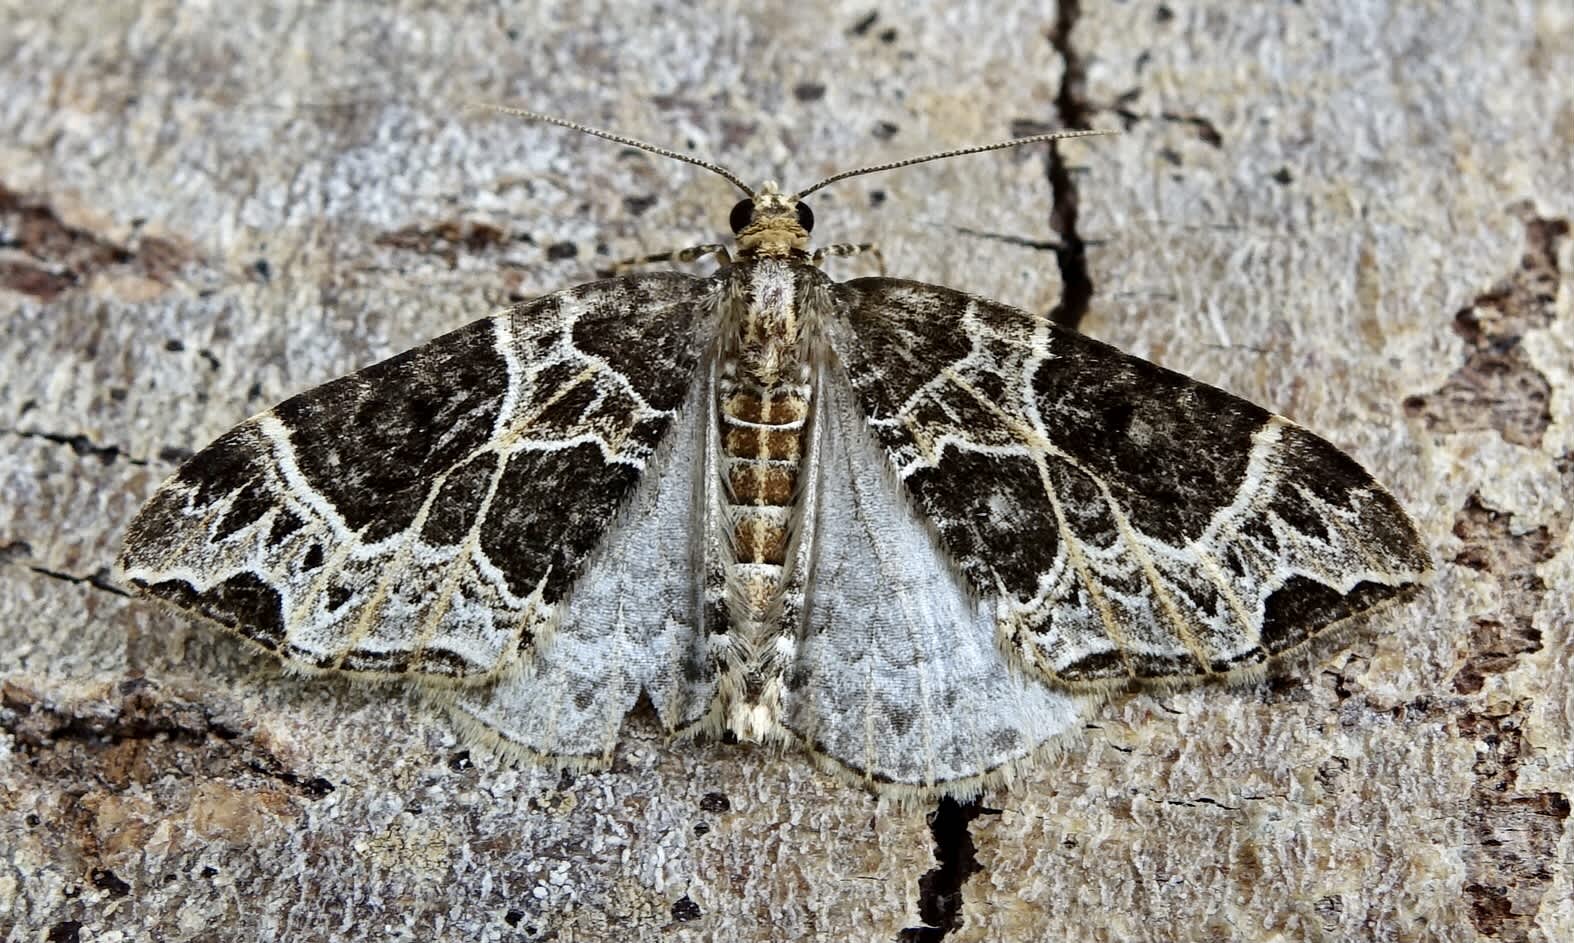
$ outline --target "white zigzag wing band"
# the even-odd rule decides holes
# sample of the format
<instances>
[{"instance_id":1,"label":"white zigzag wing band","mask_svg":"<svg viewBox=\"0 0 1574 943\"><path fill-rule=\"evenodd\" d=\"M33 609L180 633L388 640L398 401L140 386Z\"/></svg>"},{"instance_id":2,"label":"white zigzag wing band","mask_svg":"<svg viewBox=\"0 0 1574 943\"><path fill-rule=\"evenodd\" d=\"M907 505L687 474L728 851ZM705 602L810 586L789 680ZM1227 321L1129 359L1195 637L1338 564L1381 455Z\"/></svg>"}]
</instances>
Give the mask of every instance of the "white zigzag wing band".
<instances>
[{"instance_id":1,"label":"white zigzag wing band","mask_svg":"<svg viewBox=\"0 0 1574 943\"><path fill-rule=\"evenodd\" d=\"M300 668L458 680L485 678L504 668L556 623L557 607L635 485L688 391L704 342L698 279L671 273L635 276L557 293L461 328L387 361L303 393L237 427L187 461L131 522L119 561L122 578L138 588L214 619Z\"/></svg>"},{"instance_id":2,"label":"white zigzag wing band","mask_svg":"<svg viewBox=\"0 0 1574 943\"><path fill-rule=\"evenodd\" d=\"M1409 519L1391 496L1343 452L1280 416L1017 309L940 287L890 279L861 279L837 287L843 321L832 322L831 341L895 475L977 592L998 599L1001 632L1026 666L1048 681L1071 688L1148 681L1164 683L1251 671L1385 600L1405 597L1417 587L1430 562Z\"/></svg>"},{"instance_id":3,"label":"white zigzag wing band","mask_svg":"<svg viewBox=\"0 0 1574 943\"><path fill-rule=\"evenodd\" d=\"M734 208L737 258L711 245L726 263L708 279L669 273L623 276L547 295L292 398L229 432L186 463L131 521L119 561L122 578L141 590L213 619L299 668L410 680L441 691L463 725L507 751L581 765L607 761L628 712L647 700L665 730L804 744L827 767L900 796L974 791L1079 727L1092 691L1253 676L1362 615L1415 593L1431 564L1417 532L1396 501L1346 454L1285 418L1019 310L937 286L885 278L831 282L806 249L812 212L768 185Z\"/></svg>"}]
</instances>

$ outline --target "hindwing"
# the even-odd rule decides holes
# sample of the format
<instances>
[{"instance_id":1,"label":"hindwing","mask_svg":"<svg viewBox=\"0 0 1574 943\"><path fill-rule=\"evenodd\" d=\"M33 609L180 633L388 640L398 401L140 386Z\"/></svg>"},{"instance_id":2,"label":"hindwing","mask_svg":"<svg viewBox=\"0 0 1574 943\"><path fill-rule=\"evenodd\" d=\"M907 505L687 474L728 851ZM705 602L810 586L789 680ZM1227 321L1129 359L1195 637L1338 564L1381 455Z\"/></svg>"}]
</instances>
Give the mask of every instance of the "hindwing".
<instances>
[{"instance_id":1,"label":"hindwing","mask_svg":"<svg viewBox=\"0 0 1574 943\"><path fill-rule=\"evenodd\" d=\"M813 533L813 574L803 606L802 638L784 688L783 724L825 763L866 783L906 796L940 793L969 796L988 780L1008 778L1016 766L1083 724L1084 704L1017 671L997 644L994 606L966 586L886 470L844 379L823 376L816 415L817 515Z\"/></svg>"}]
</instances>

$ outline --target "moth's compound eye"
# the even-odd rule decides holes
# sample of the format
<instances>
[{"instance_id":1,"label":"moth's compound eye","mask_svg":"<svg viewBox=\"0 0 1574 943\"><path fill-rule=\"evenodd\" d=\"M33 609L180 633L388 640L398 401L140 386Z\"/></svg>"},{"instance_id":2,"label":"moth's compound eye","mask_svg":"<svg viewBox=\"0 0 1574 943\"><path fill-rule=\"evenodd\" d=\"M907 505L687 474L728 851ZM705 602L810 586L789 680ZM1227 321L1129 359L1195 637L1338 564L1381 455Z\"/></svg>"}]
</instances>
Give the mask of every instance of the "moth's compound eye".
<instances>
[{"instance_id":1,"label":"moth's compound eye","mask_svg":"<svg viewBox=\"0 0 1574 943\"><path fill-rule=\"evenodd\" d=\"M812 232L814 225L814 216L812 211L806 203L800 201L796 203L795 209L798 222L806 233Z\"/></svg>"},{"instance_id":2,"label":"moth's compound eye","mask_svg":"<svg viewBox=\"0 0 1574 943\"><path fill-rule=\"evenodd\" d=\"M754 205L752 199L745 199L740 201L732 208L729 219L730 228L734 234L740 233L749 223L753 219Z\"/></svg>"}]
</instances>

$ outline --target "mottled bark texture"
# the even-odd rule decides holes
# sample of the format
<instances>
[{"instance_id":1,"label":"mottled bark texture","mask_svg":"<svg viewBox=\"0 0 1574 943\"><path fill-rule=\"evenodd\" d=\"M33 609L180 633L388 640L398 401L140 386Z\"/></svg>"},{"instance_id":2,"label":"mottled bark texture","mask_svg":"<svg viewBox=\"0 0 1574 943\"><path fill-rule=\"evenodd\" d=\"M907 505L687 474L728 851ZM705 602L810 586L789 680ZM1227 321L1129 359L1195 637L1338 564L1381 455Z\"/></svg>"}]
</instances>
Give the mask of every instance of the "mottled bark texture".
<instances>
[{"instance_id":1,"label":"mottled bark texture","mask_svg":"<svg viewBox=\"0 0 1574 943\"><path fill-rule=\"evenodd\" d=\"M1574 314L1570 304L1574 25L1566 0L1274 3L1066 0L1054 5L765 5L256 3L199 8L166 0L53 4L0 2L0 873L0 939L343 940L1566 940L1574 937L1574 837L1570 837L1574 439ZM1089 334L1287 414L1354 455L1413 512L1440 568L1430 590L1325 661L1259 687L1122 698L1106 707L1080 742L1010 789L937 809L882 807L795 757L723 744L663 744L650 717L632 726L611 772L581 775L507 768L463 745L430 706L383 688L290 678L231 638L114 587L107 572L126 521L180 460L262 407L525 297L589 279L613 259L721 238L735 194L704 173L561 131L460 110L476 98L548 109L694 151L791 187L845 166L1070 123L1125 129L1122 137L971 158L846 182L814 196L820 241L880 241L892 274L953 286L1079 323ZM833 264L835 278L871 273L855 260Z\"/></svg>"}]
</instances>

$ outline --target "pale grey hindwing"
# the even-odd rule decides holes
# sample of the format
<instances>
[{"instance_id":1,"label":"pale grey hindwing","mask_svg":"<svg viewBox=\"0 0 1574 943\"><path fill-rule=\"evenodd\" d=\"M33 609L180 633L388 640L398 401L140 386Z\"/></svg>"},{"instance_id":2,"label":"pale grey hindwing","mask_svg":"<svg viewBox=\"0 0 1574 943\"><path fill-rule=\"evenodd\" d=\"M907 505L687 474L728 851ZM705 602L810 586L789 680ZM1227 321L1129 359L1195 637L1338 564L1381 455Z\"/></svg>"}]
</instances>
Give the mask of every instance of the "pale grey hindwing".
<instances>
[{"instance_id":1,"label":"pale grey hindwing","mask_svg":"<svg viewBox=\"0 0 1574 943\"><path fill-rule=\"evenodd\" d=\"M972 590L938 546L891 474L840 369L822 370L814 422L813 474L818 477L813 536L813 566L803 607L804 631L783 693L783 722L815 752L872 784L912 788L920 792L973 791L984 777L1029 756L1046 741L1081 725L1079 702L1014 671L996 641L995 606Z\"/></svg>"},{"instance_id":2,"label":"pale grey hindwing","mask_svg":"<svg viewBox=\"0 0 1574 943\"><path fill-rule=\"evenodd\" d=\"M122 578L142 590L216 620L299 667L470 681L495 675L554 623L558 609L636 486L690 391L708 335L706 281L675 273L652 273L602 281L545 296L459 329L381 363L307 391L245 422L198 453L169 479L130 524L119 560Z\"/></svg>"},{"instance_id":3,"label":"pale grey hindwing","mask_svg":"<svg viewBox=\"0 0 1574 943\"><path fill-rule=\"evenodd\" d=\"M978 594L997 600L1000 634L1024 664L1048 680L1072 686L1151 681L1162 683L1251 671L1360 613L1413 592L1431 564L1416 530L1398 503L1353 460L1321 438L1255 405L1011 307L941 287L873 277L839 284L829 338L887 463L943 548Z\"/></svg>"},{"instance_id":4,"label":"pale grey hindwing","mask_svg":"<svg viewBox=\"0 0 1574 943\"><path fill-rule=\"evenodd\" d=\"M561 621L550 643L538 649L524 671L487 686L469 686L459 692L452 708L461 719L479 726L488 740L509 750L593 764L605 762L615 748L624 718L644 693L666 730L678 731L699 723L716 695L717 679L702 632L704 576L710 545L700 525L702 504L714 490L705 486L714 466L700 460L706 436L714 426L714 391L709 370L700 370L661 448L649 459L641 483L564 600Z\"/></svg>"}]
</instances>

